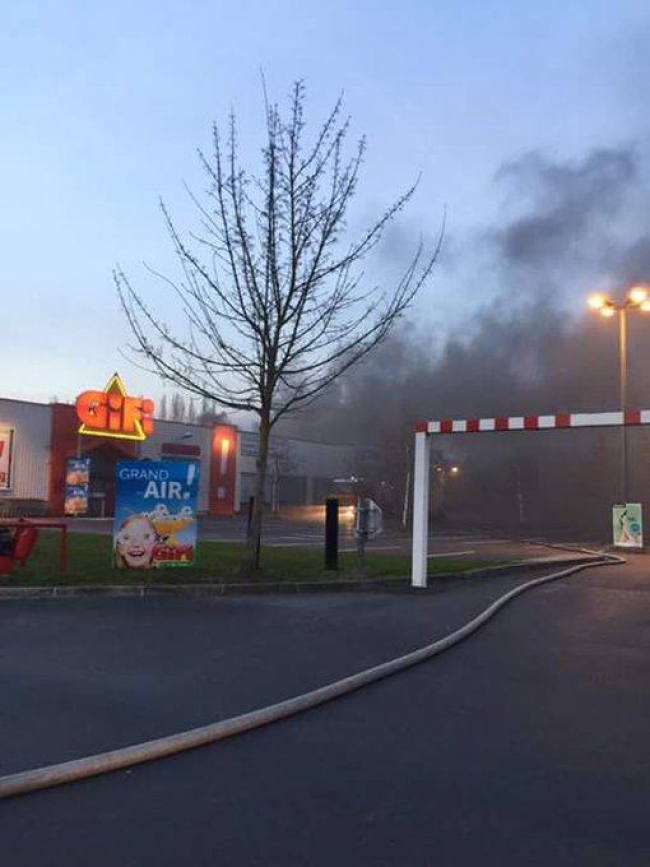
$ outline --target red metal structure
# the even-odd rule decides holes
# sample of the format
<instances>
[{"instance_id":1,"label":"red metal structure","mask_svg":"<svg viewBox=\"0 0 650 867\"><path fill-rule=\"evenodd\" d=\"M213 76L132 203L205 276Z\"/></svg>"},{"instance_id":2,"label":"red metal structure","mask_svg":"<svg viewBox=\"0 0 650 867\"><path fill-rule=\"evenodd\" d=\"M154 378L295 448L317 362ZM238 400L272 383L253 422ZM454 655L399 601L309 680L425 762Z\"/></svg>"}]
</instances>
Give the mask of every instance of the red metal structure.
<instances>
[{"instance_id":1,"label":"red metal structure","mask_svg":"<svg viewBox=\"0 0 650 867\"><path fill-rule=\"evenodd\" d=\"M67 524L63 521L39 520L27 520L23 519L11 520L1 519L0 526L14 530L14 534L11 555L0 557L0 574L10 574L15 564L24 565L34 548L41 529L54 529L60 531L59 550L59 570L61 574L65 573L67 566Z\"/></svg>"}]
</instances>

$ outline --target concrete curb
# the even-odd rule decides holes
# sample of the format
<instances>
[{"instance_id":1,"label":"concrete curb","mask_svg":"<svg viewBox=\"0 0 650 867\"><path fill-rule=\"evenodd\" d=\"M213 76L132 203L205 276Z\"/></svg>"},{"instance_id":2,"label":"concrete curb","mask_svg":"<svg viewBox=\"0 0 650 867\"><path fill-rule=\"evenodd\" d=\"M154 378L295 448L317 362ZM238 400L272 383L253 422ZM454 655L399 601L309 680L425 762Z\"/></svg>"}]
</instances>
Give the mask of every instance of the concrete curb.
<instances>
[{"instance_id":1,"label":"concrete curb","mask_svg":"<svg viewBox=\"0 0 650 867\"><path fill-rule=\"evenodd\" d=\"M471 621L442 639L399 657L302 695L241 715L202 727L135 745L75 760L0 777L0 798L9 797L59 785L122 769L199 747L263 726L313 708L416 665L454 646L478 630L502 608L519 595L533 588L580 572L596 565L609 565L626 561L619 557L605 555L598 561L590 560L560 571L531 580L504 594Z\"/></svg>"},{"instance_id":2,"label":"concrete curb","mask_svg":"<svg viewBox=\"0 0 650 867\"><path fill-rule=\"evenodd\" d=\"M126 597L165 596L201 596L289 594L294 593L381 590L391 590L395 592L422 593L423 588L411 588L410 577L336 581L226 583L111 585L63 585L23 587L0 586L0 600L35 598L69 598L79 596ZM602 560L602 555L592 552L580 552L581 556L538 558L455 572L440 573L431 578L431 585L423 590L429 592L438 590L437 582L441 580L491 577L515 571L526 571Z\"/></svg>"}]
</instances>

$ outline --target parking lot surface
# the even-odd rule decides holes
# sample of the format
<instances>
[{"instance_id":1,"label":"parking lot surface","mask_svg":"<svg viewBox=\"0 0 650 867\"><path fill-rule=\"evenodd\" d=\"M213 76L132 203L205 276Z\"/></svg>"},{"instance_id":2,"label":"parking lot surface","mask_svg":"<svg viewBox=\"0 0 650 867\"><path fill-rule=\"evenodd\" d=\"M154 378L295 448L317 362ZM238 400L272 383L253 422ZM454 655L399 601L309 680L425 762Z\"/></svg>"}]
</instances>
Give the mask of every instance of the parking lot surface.
<instances>
[{"instance_id":1,"label":"parking lot surface","mask_svg":"<svg viewBox=\"0 0 650 867\"><path fill-rule=\"evenodd\" d=\"M650 799L650 749L647 736L650 698L650 597L646 556L626 566L589 571L522 596L468 642L432 661L341 700L256 732L150 765L4 802L0 807L4 863L20 865L214 865L466 865L648 865L650 850L647 805ZM513 576L468 586L458 581L428 596L370 595L208 600L144 599L13 601L0 606L3 772L10 772L203 724L313 687L412 648L449 631L518 579Z\"/></svg>"}]
</instances>

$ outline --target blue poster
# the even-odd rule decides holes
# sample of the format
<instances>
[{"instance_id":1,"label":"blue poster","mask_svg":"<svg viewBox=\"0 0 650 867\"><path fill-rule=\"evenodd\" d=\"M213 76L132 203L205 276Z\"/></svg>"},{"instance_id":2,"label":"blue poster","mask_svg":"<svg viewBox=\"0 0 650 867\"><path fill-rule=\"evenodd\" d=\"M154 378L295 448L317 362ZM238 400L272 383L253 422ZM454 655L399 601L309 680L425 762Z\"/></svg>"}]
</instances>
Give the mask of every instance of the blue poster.
<instances>
[{"instance_id":1,"label":"blue poster","mask_svg":"<svg viewBox=\"0 0 650 867\"><path fill-rule=\"evenodd\" d=\"M68 459L66 467L66 478L65 491L64 514L70 516L86 515L88 508L88 503L90 472L90 457Z\"/></svg>"},{"instance_id":2,"label":"blue poster","mask_svg":"<svg viewBox=\"0 0 650 867\"><path fill-rule=\"evenodd\" d=\"M117 463L116 500L113 533L114 565L119 568L155 568L171 566L188 566L194 562L196 549L199 478L199 463L191 460L128 460Z\"/></svg>"}]
</instances>

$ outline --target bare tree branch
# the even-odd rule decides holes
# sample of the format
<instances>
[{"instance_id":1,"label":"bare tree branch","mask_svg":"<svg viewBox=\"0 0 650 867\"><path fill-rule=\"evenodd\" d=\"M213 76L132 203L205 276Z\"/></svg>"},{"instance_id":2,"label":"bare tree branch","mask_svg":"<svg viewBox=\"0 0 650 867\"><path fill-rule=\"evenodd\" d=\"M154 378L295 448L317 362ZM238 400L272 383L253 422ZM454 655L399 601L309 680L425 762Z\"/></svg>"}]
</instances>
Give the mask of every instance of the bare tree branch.
<instances>
[{"instance_id":1,"label":"bare tree branch","mask_svg":"<svg viewBox=\"0 0 650 867\"><path fill-rule=\"evenodd\" d=\"M437 242L428 252L421 238L397 282L393 286L368 285L360 265L381 239L386 228L409 203L417 187L417 180L355 239L349 240L348 211L356 193L366 145L362 138L346 157L350 119L341 119L342 98L338 99L311 143L307 141L304 116L305 90L302 81L294 84L286 116L269 98L263 81L266 135L261 172L250 176L240 163L236 123L231 113L224 143L216 123L213 127L211 158L198 152L209 185L203 198L188 190L199 216L201 230L182 238L164 204L161 209L181 270L180 279L172 279L151 268L149 272L175 295L185 322L184 331L173 330L151 310L120 268L113 273L119 298L134 339L132 350L146 368L193 395L229 409L254 411L260 418L260 449L249 565L258 565L264 483L270 431L278 419L307 405L337 378L373 350L404 314L431 273L443 242L444 222Z\"/></svg>"}]
</instances>

